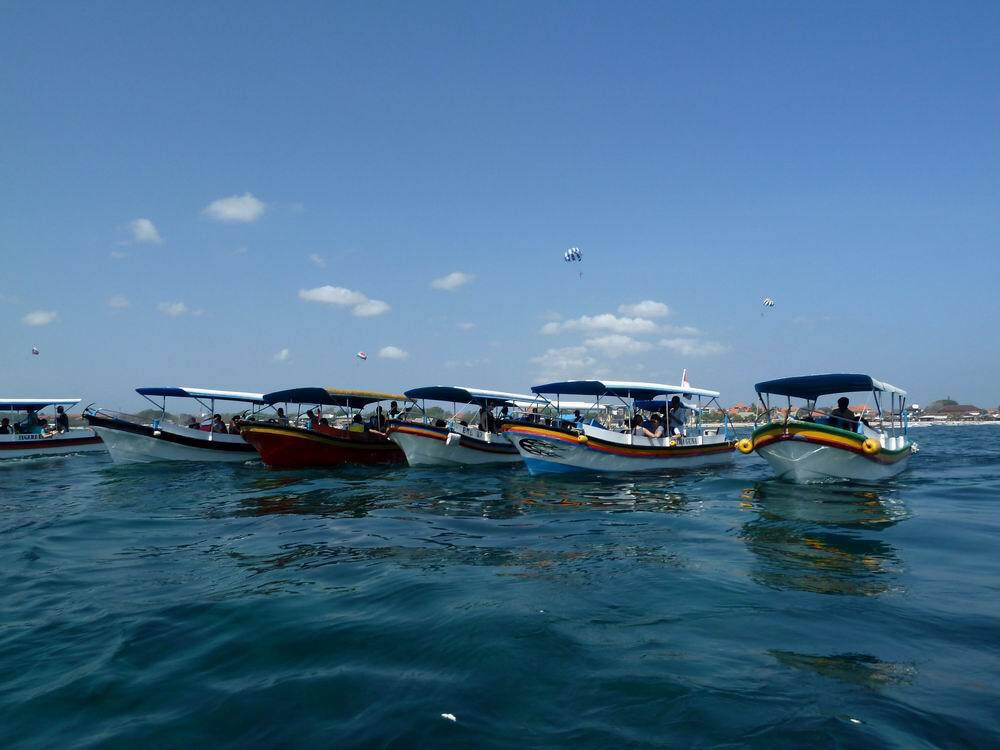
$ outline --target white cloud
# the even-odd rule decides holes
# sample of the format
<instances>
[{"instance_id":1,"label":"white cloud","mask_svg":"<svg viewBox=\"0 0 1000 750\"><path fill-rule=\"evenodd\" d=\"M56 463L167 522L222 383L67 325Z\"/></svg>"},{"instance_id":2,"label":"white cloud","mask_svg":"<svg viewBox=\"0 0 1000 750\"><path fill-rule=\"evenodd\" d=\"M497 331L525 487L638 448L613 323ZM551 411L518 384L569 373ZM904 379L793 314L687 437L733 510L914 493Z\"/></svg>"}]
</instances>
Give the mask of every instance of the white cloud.
<instances>
[{"instance_id":1,"label":"white cloud","mask_svg":"<svg viewBox=\"0 0 1000 750\"><path fill-rule=\"evenodd\" d=\"M22 319L24 324L30 326L44 326L56 321L59 317L57 311L42 310L38 310L27 313Z\"/></svg>"},{"instance_id":2,"label":"white cloud","mask_svg":"<svg viewBox=\"0 0 1000 750\"><path fill-rule=\"evenodd\" d=\"M471 322L462 322L457 324L457 329L464 331L469 331L473 330L476 326L476 324Z\"/></svg>"},{"instance_id":3,"label":"white cloud","mask_svg":"<svg viewBox=\"0 0 1000 750\"><path fill-rule=\"evenodd\" d=\"M302 300L342 306L351 306L352 314L358 317L370 317L383 314L391 310L390 305L380 300L370 299L362 292L341 287L327 285L311 289L300 289L297 296Z\"/></svg>"},{"instance_id":4,"label":"white cloud","mask_svg":"<svg viewBox=\"0 0 1000 750\"><path fill-rule=\"evenodd\" d=\"M318 254L314 253L308 256L309 260L316 266L321 268L326 266L326 260Z\"/></svg>"},{"instance_id":5,"label":"white cloud","mask_svg":"<svg viewBox=\"0 0 1000 750\"><path fill-rule=\"evenodd\" d=\"M589 354L585 346L569 346L571 347L551 348L539 356L532 358L531 362L540 367L539 379L543 380L554 379L573 375L583 377L589 375L585 371L597 361Z\"/></svg>"},{"instance_id":6,"label":"white cloud","mask_svg":"<svg viewBox=\"0 0 1000 750\"><path fill-rule=\"evenodd\" d=\"M158 244L162 242L161 237L157 229L151 220L147 218L138 218L130 222L129 227L134 241L140 243L149 243Z\"/></svg>"},{"instance_id":7,"label":"white cloud","mask_svg":"<svg viewBox=\"0 0 1000 750\"><path fill-rule=\"evenodd\" d=\"M728 351L729 347L721 343L709 341L704 341L693 338L672 338L668 339L661 339L658 343L659 346L669 349L683 356L707 356L716 355Z\"/></svg>"},{"instance_id":8,"label":"white cloud","mask_svg":"<svg viewBox=\"0 0 1000 750\"><path fill-rule=\"evenodd\" d=\"M130 302L126 296L119 294L109 298L107 302L108 306L115 309L124 309L130 307Z\"/></svg>"},{"instance_id":9,"label":"white cloud","mask_svg":"<svg viewBox=\"0 0 1000 750\"><path fill-rule=\"evenodd\" d=\"M224 223L251 223L255 221L262 215L267 205L248 192L241 196L235 195L218 199L212 202L203 210L203 214L209 218Z\"/></svg>"},{"instance_id":10,"label":"white cloud","mask_svg":"<svg viewBox=\"0 0 1000 750\"><path fill-rule=\"evenodd\" d=\"M545 324L540 333L549 335L572 331L597 332L606 331L614 333L635 335L655 332L658 328L653 321L639 317L618 317L610 313L606 313L594 316L581 316L580 318L563 321L552 321Z\"/></svg>"},{"instance_id":11,"label":"white cloud","mask_svg":"<svg viewBox=\"0 0 1000 750\"><path fill-rule=\"evenodd\" d=\"M637 354L648 350L652 347L648 342L640 341L628 336L620 334L609 334L604 336L586 339L584 343L588 349L596 349L608 356L617 357Z\"/></svg>"},{"instance_id":12,"label":"white cloud","mask_svg":"<svg viewBox=\"0 0 1000 750\"><path fill-rule=\"evenodd\" d=\"M274 354L273 359L278 362L284 362L289 360L290 356L290 352L288 348L283 348L278 352Z\"/></svg>"},{"instance_id":13,"label":"white cloud","mask_svg":"<svg viewBox=\"0 0 1000 750\"><path fill-rule=\"evenodd\" d=\"M179 317L187 314L200 315L203 311L190 309L182 300L177 302L163 302L159 303L158 308L160 312L170 317Z\"/></svg>"},{"instance_id":14,"label":"white cloud","mask_svg":"<svg viewBox=\"0 0 1000 750\"><path fill-rule=\"evenodd\" d=\"M454 290L473 280L474 276L460 271L456 271L434 280L430 283L433 288L445 290Z\"/></svg>"},{"instance_id":15,"label":"white cloud","mask_svg":"<svg viewBox=\"0 0 1000 750\"><path fill-rule=\"evenodd\" d=\"M659 332L667 335L688 337L697 336L701 333L698 328L691 326L673 326L675 325L664 324L659 327Z\"/></svg>"},{"instance_id":16,"label":"white cloud","mask_svg":"<svg viewBox=\"0 0 1000 750\"><path fill-rule=\"evenodd\" d=\"M301 300L346 306L358 305L368 301L367 296L362 292L340 287L327 285L311 289L300 289L298 295Z\"/></svg>"},{"instance_id":17,"label":"white cloud","mask_svg":"<svg viewBox=\"0 0 1000 750\"><path fill-rule=\"evenodd\" d=\"M644 300L638 303L619 305L618 312L624 315L632 317L649 318L655 318L666 317L670 315L670 309L666 304L650 300Z\"/></svg>"},{"instance_id":18,"label":"white cloud","mask_svg":"<svg viewBox=\"0 0 1000 750\"><path fill-rule=\"evenodd\" d=\"M380 300L370 299L356 305L352 309L352 315L359 317L369 317L381 315L391 310L390 305Z\"/></svg>"},{"instance_id":19,"label":"white cloud","mask_svg":"<svg viewBox=\"0 0 1000 750\"><path fill-rule=\"evenodd\" d=\"M378 353L378 357L388 359L402 360L408 358L409 353L395 346L390 345L381 348Z\"/></svg>"}]
</instances>

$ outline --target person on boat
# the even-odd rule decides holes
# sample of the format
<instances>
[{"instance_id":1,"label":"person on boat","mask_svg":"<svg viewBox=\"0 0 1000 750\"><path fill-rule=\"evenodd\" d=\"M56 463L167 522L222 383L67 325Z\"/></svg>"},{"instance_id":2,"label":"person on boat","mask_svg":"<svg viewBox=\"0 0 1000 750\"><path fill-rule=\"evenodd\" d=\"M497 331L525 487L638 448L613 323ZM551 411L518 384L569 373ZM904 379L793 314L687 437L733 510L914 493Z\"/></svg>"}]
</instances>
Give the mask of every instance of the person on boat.
<instances>
[{"instance_id":1,"label":"person on boat","mask_svg":"<svg viewBox=\"0 0 1000 750\"><path fill-rule=\"evenodd\" d=\"M501 424L506 421L510 419L508 407L506 406L502 406L498 415L497 420L498 424Z\"/></svg>"},{"instance_id":2,"label":"person on boat","mask_svg":"<svg viewBox=\"0 0 1000 750\"><path fill-rule=\"evenodd\" d=\"M574 427L578 428L582 428L583 424L583 419L580 410L576 409L573 414L572 422Z\"/></svg>"},{"instance_id":3,"label":"person on boat","mask_svg":"<svg viewBox=\"0 0 1000 750\"><path fill-rule=\"evenodd\" d=\"M644 436L652 438L660 438L664 436L664 426L661 421L661 418L658 412L653 412L650 418L650 425L647 429L644 425L642 433Z\"/></svg>"},{"instance_id":4,"label":"person on boat","mask_svg":"<svg viewBox=\"0 0 1000 750\"><path fill-rule=\"evenodd\" d=\"M326 428L330 427L329 421L328 419L324 417L319 420L319 426Z\"/></svg>"},{"instance_id":5,"label":"person on boat","mask_svg":"<svg viewBox=\"0 0 1000 750\"><path fill-rule=\"evenodd\" d=\"M201 428L200 427L198 420L193 416L189 418L187 426L188 428L197 430Z\"/></svg>"},{"instance_id":6,"label":"person on boat","mask_svg":"<svg viewBox=\"0 0 1000 750\"><path fill-rule=\"evenodd\" d=\"M0 434L12 434L13 430L11 427L9 418L4 417L0 423Z\"/></svg>"},{"instance_id":7,"label":"person on boat","mask_svg":"<svg viewBox=\"0 0 1000 750\"><path fill-rule=\"evenodd\" d=\"M853 432L856 431L859 418L849 408L849 399L846 397L842 397L837 400L838 408L831 411L830 418L830 426Z\"/></svg>"},{"instance_id":8,"label":"person on boat","mask_svg":"<svg viewBox=\"0 0 1000 750\"><path fill-rule=\"evenodd\" d=\"M278 407L276 411L276 420L278 424L286 426L290 423L282 407Z\"/></svg>"},{"instance_id":9,"label":"person on boat","mask_svg":"<svg viewBox=\"0 0 1000 750\"><path fill-rule=\"evenodd\" d=\"M396 401L391 401L390 406L388 412L388 416L390 420L397 420L401 418L402 414L400 410Z\"/></svg>"},{"instance_id":10,"label":"person on boat","mask_svg":"<svg viewBox=\"0 0 1000 750\"><path fill-rule=\"evenodd\" d=\"M25 419L20 424L21 431L25 434L37 434L41 432L41 423L35 409L28 409Z\"/></svg>"},{"instance_id":11,"label":"person on boat","mask_svg":"<svg viewBox=\"0 0 1000 750\"><path fill-rule=\"evenodd\" d=\"M56 431L60 433L68 432L70 428L68 415L66 414L63 406L57 406L57 414L55 422Z\"/></svg>"},{"instance_id":12,"label":"person on boat","mask_svg":"<svg viewBox=\"0 0 1000 750\"><path fill-rule=\"evenodd\" d=\"M634 435L645 435L644 420L641 414L634 414L630 423L631 429L631 433Z\"/></svg>"},{"instance_id":13,"label":"person on boat","mask_svg":"<svg viewBox=\"0 0 1000 750\"><path fill-rule=\"evenodd\" d=\"M484 432L490 432L490 414L488 410L485 406L482 406L479 411L478 420L478 428Z\"/></svg>"},{"instance_id":14,"label":"person on boat","mask_svg":"<svg viewBox=\"0 0 1000 750\"><path fill-rule=\"evenodd\" d=\"M239 417L234 415L231 419L228 428L229 434L240 435Z\"/></svg>"},{"instance_id":15,"label":"person on boat","mask_svg":"<svg viewBox=\"0 0 1000 750\"><path fill-rule=\"evenodd\" d=\"M349 432L365 432L365 425L360 413L356 413L353 417L351 423L349 427Z\"/></svg>"},{"instance_id":16,"label":"person on boat","mask_svg":"<svg viewBox=\"0 0 1000 750\"><path fill-rule=\"evenodd\" d=\"M685 408L681 403L680 397L676 395L669 401L667 416L667 433L674 435L681 435L685 425Z\"/></svg>"},{"instance_id":17,"label":"person on boat","mask_svg":"<svg viewBox=\"0 0 1000 750\"><path fill-rule=\"evenodd\" d=\"M319 423L319 419L314 413L312 409L309 409L306 414L308 422L307 425L310 430L314 429Z\"/></svg>"},{"instance_id":18,"label":"person on boat","mask_svg":"<svg viewBox=\"0 0 1000 750\"><path fill-rule=\"evenodd\" d=\"M215 414L212 421L211 432L216 433L228 434L227 427L220 414Z\"/></svg>"}]
</instances>

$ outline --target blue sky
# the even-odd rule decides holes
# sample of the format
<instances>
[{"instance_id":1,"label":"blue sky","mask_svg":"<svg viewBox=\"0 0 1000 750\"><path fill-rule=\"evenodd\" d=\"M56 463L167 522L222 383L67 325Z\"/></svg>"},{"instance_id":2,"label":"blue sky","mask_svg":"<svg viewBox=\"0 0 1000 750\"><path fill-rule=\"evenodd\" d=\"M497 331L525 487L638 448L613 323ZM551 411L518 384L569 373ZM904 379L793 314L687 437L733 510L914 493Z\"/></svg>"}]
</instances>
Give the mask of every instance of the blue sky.
<instances>
[{"instance_id":1,"label":"blue sky","mask_svg":"<svg viewBox=\"0 0 1000 750\"><path fill-rule=\"evenodd\" d=\"M726 403L750 399L755 380L816 371L866 371L907 388L918 402L949 395L986 406L1000 404L997 281L1000 222L1000 4L894 4L600 3L157 4L4 4L0 132L0 311L5 395L80 395L109 406L134 407L136 386L166 384L257 390L317 384L393 389L450 382L520 391L549 378L599 376L672 382L687 367L693 384L721 389ZM570 245L584 249L580 266L562 261ZM761 316L764 295L777 303Z\"/></svg>"}]
</instances>

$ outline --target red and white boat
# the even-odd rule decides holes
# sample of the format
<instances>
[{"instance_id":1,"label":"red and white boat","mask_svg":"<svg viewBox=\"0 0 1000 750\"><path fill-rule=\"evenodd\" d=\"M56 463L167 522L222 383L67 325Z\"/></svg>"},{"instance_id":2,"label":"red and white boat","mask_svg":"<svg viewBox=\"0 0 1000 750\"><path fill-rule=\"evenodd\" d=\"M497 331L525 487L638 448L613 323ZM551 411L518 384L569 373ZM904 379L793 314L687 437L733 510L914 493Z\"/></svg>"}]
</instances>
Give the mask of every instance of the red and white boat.
<instances>
[{"instance_id":1,"label":"red and white boat","mask_svg":"<svg viewBox=\"0 0 1000 750\"><path fill-rule=\"evenodd\" d=\"M60 407L67 408L78 403L81 398L0 398L0 412L13 414L15 417L5 417L7 424L0 428L0 459L25 458L103 451L107 449L93 429L86 428L70 428L61 432L56 428L55 419L41 413L48 407ZM48 427L42 426L38 420L44 416Z\"/></svg>"},{"instance_id":2,"label":"red and white boat","mask_svg":"<svg viewBox=\"0 0 1000 750\"><path fill-rule=\"evenodd\" d=\"M354 464L372 465L385 464L404 464L406 460L403 451L388 439L384 430L388 420L381 407L364 412L367 407L389 401L406 402L406 397L401 394L317 387L302 387L264 394L264 401L273 406L295 404L299 406L299 415L293 420L284 417L250 420L241 423L241 436L257 450L265 464L277 468L297 468ZM300 424L302 407L310 407L318 412L313 425ZM323 417L322 407L336 407L337 413Z\"/></svg>"}]
</instances>

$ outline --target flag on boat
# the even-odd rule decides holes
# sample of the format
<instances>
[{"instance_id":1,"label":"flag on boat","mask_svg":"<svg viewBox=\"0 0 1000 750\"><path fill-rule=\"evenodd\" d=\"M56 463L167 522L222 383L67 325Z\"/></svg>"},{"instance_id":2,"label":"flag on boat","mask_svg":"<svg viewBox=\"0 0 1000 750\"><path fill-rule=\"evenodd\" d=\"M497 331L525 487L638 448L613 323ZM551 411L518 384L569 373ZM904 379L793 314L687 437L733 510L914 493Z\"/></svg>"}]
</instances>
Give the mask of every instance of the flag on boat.
<instances>
[{"instance_id":1,"label":"flag on boat","mask_svg":"<svg viewBox=\"0 0 1000 750\"><path fill-rule=\"evenodd\" d=\"M359 351L356 355L356 357L362 360L367 360L368 356L365 351Z\"/></svg>"},{"instance_id":2,"label":"flag on boat","mask_svg":"<svg viewBox=\"0 0 1000 750\"><path fill-rule=\"evenodd\" d=\"M690 384L688 380L686 367L682 372L682 376L680 384L684 388L689 388Z\"/></svg>"}]
</instances>

